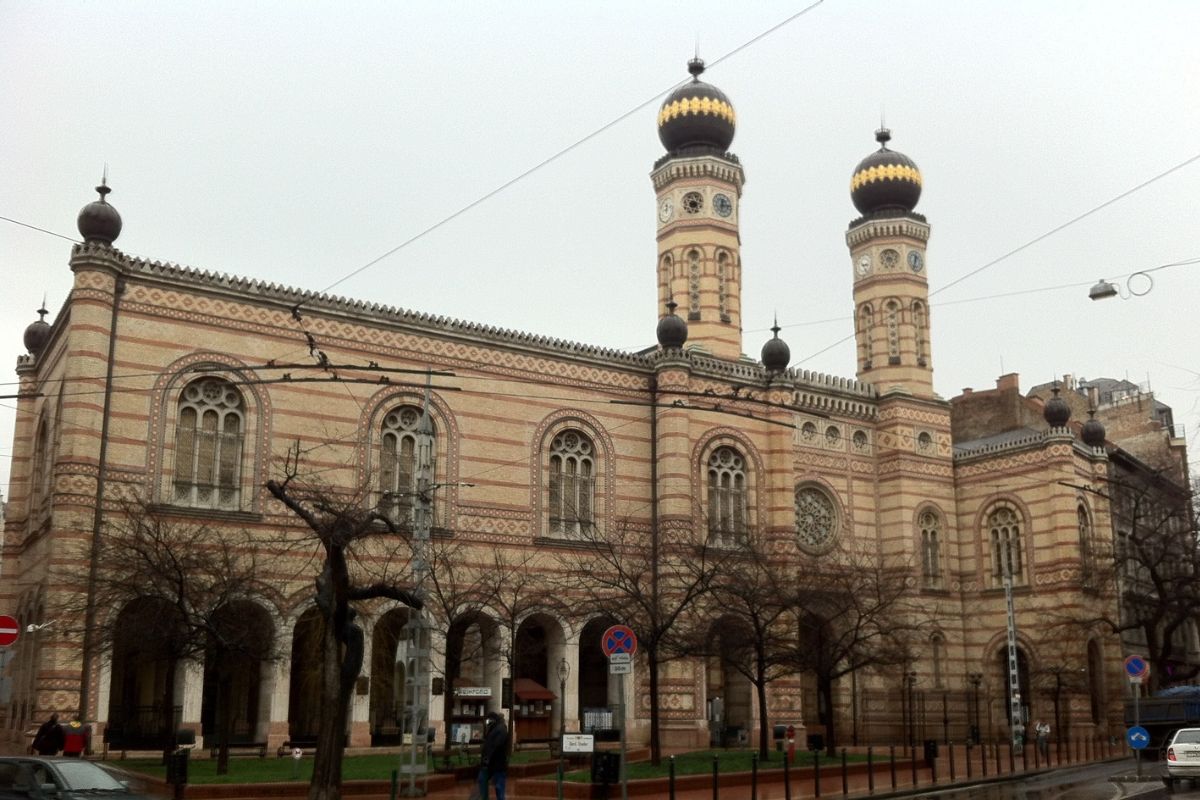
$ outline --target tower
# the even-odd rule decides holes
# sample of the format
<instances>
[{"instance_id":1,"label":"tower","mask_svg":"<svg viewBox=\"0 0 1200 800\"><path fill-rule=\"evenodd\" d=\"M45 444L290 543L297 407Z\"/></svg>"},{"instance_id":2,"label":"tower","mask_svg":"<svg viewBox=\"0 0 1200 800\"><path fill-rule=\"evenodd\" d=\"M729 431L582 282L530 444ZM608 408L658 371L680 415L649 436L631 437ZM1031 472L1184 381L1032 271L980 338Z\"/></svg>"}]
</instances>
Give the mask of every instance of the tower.
<instances>
[{"instance_id":1,"label":"tower","mask_svg":"<svg viewBox=\"0 0 1200 800\"><path fill-rule=\"evenodd\" d=\"M905 155L889 149L890 131L884 127L875 133L881 149L863 159L852 174L851 197L862 216L852 222L846 235L854 272L855 327L857 347L857 378L875 384L881 393L896 390L917 396L933 395L928 292L925 251L930 229L924 217L913 210L921 194L922 177L915 163Z\"/></svg>"},{"instance_id":2,"label":"tower","mask_svg":"<svg viewBox=\"0 0 1200 800\"><path fill-rule=\"evenodd\" d=\"M741 269L738 218L744 174L736 157L727 151L735 132L735 111L722 91L699 80L705 65L698 57L687 64L693 80L671 93L661 106L658 117L659 137L668 153L657 161L651 175L657 198L658 244L657 280L659 309L672 298L679 302L688 325L688 346L697 346L717 357L735 360L741 356Z\"/></svg>"}]
</instances>

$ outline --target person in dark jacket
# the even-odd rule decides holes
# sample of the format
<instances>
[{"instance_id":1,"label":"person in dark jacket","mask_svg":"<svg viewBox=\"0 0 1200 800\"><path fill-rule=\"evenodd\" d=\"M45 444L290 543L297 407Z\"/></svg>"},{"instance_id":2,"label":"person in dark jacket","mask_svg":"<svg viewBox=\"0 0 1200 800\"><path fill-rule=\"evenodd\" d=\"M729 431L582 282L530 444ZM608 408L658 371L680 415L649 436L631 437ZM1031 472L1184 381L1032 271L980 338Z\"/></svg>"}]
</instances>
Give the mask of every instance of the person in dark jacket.
<instances>
[{"instance_id":1,"label":"person in dark jacket","mask_svg":"<svg viewBox=\"0 0 1200 800\"><path fill-rule=\"evenodd\" d=\"M58 714L53 712L49 719L40 726L31 744L31 750L42 756L55 756L62 750L64 742L64 734L58 720Z\"/></svg>"},{"instance_id":2,"label":"person in dark jacket","mask_svg":"<svg viewBox=\"0 0 1200 800\"><path fill-rule=\"evenodd\" d=\"M487 800L489 780L494 784L496 800L506 800L506 779L509 733L503 718L499 713L492 711L487 714L485 722L485 731L481 751L481 768L478 781L480 800Z\"/></svg>"}]
</instances>

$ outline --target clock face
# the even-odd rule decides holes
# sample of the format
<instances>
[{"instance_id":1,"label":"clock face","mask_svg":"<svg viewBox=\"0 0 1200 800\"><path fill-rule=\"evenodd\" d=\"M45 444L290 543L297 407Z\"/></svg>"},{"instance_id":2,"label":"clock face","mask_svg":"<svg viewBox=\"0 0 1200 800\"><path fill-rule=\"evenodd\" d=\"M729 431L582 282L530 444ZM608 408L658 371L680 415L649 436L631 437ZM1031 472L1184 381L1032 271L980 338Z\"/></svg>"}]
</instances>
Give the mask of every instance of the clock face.
<instances>
[{"instance_id":1,"label":"clock face","mask_svg":"<svg viewBox=\"0 0 1200 800\"><path fill-rule=\"evenodd\" d=\"M918 251L913 250L908 252L907 261L913 272L920 272L923 268L924 264L922 254Z\"/></svg>"},{"instance_id":2,"label":"clock face","mask_svg":"<svg viewBox=\"0 0 1200 800\"><path fill-rule=\"evenodd\" d=\"M856 269L858 275L863 276L867 275L871 270L871 258L868 254L864 254L857 260Z\"/></svg>"},{"instance_id":3,"label":"clock face","mask_svg":"<svg viewBox=\"0 0 1200 800\"><path fill-rule=\"evenodd\" d=\"M668 197L661 201L658 213L660 221L665 223L671 218L674 209L672 199Z\"/></svg>"},{"instance_id":4,"label":"clock face","mask_svg":"<svg viewBox=\"0 0 1200 800\"><path fill-rule=\"evenodd\" d=\"M731 215L733 208L732 202L728 196L719 193L714 196L713 201L714 208L717 214L722 217L728 217Z\"/></svg>"}]
</instances>

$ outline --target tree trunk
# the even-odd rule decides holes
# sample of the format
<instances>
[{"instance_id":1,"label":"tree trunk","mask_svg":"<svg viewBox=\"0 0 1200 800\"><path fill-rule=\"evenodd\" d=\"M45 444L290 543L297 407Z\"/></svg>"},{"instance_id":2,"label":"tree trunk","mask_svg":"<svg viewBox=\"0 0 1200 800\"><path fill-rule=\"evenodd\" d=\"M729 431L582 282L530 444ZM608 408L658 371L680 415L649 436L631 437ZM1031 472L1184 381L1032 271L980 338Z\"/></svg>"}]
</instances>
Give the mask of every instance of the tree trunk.
<instances>
[{"instance_id":1,"label":"tree trunk","mask_svg":"<svg viewBox=\"0 0 1200 800\"><path fill-rule=\"evenodd\" d=\"M219 717L219 724L217 729L218 741L218 758L216 770L217 775L228 775L229 763L229 749L232 730L232 676L223 668L218 668L218 699L217 706Z\"/></svg>"},{"instance_id":2,"label":"tree trunk","mask_svg":"<svg viewBox=\"0 0 1200 800\"><path fill-rule=\"evenodd\" d=\"M647 650L647 658L649 678L650 710L650 740L651 764L658 767L661 763L660 722L658 690L658 671L659 667L656 648L650 646ZM622 723L627 732L627 710L631 698L625 697L625 708L622 709Z\"/></svg>"},{"instance_id":3,"label":"tree trunk","mask_svg":"<svg viewBox=\"0 0 1200 800\"><path fill-rule=\"evenodd\" d=\"M341 643L331 629L333 622L327 616L325 620L326 632L322 637L322 656L318 721L317 742L308 796L308 800L341 800L341 773L345 742L346 725L349 694L342 696L341 666Z\"/></svg>"},{"instance_id":4,"label":"tree trunk","mask_svg":"<svg viewBox=\"0 0 1200 800\"><path fill-rule=\"evenodd\" d=\"M764 762L768 761L770 752L769 745L769 722L767 708L766 680L761 667L757 672L755 686L759 710L759 752L760 760Z\"/></svg>"},{"instance_id":5,"label":"tree trunk","mask_svg":"<svg viewBox=\"0 0 1200 800\"><path fill-rule=\"evenodd\" d=\"M162 763L165 765L174 749L175 742L174 719L174 687L178 665L178 659L168 658L167 664L165 683L162 700L163 706L162 718L160 723L161 727Z\"/></svg>"},{"instance_id":6,"label":"tree trunk","mask_svg":"<svg viewBox=\"0 0 1200 800\"><path fill-rule=\"evenodd\" d=\"M832 679L826 676L818 676L818 703L819 719L825 727L825 739L827 755L832 758L836 756L836 747L837 743L835 725L835 717L832 699Z\"/></svg>"}]
</instances>

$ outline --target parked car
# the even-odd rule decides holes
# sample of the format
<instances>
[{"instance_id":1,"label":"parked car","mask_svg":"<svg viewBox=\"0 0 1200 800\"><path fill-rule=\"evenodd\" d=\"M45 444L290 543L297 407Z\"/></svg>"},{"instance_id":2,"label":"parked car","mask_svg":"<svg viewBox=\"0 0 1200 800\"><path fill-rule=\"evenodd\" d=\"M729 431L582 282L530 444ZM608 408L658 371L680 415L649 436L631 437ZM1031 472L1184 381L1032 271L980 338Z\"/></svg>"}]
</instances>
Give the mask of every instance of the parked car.
<instances>
[{"instance_id":1,"label":"parked car","mask_svg":"<svg viewBox=\"0 0 1200 800\"><path fill-rule=\"evenodd\" d=\"M1200 778L1200 728L1181 728L1171 736L1165 748L1164 769L1163 779L1168 790L1172 790L1176 783L1184 779L1189 779L1194 782Z\"/></svg>"},{"instance_id":2,"label":"parked car","mask_svg":"<svg viewBox=\"0 0 1200 800\"><path fill-rule=\"evenodd\" d=\"M91 800L99 796L122 798L126 800L152 800L150 795L137 793L130 785L95 763L76 758L0 757L0 800L33 798L37 800Z\"/></svg>"}]
</instances>

